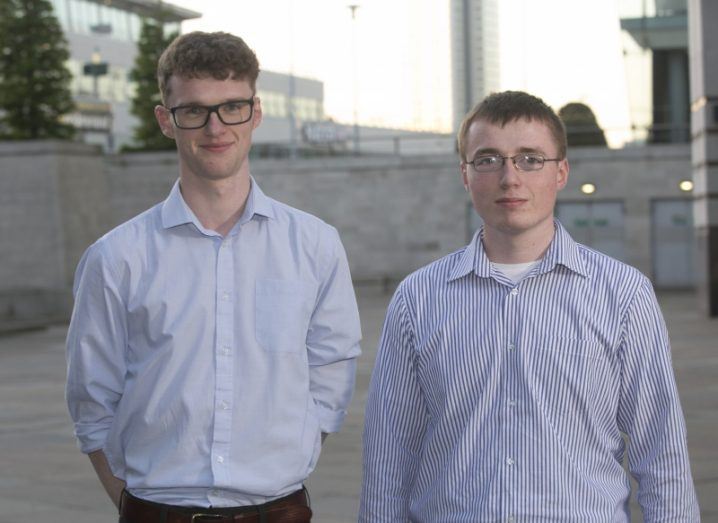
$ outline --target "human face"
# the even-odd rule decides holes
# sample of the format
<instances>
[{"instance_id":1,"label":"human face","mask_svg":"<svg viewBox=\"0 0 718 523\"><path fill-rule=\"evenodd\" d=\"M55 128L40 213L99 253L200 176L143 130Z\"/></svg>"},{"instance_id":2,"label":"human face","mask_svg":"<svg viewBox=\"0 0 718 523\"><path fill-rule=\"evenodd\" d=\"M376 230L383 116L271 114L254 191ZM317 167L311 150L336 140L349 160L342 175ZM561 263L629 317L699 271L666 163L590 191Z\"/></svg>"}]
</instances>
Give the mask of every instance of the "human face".
<instances>
[{"instance_id":1,"label":"human face","mask_svg":"<svg viewBox=\"0 0 718 523\"><path fill-rule=\"evenodd\" d=\"M171 94L166 101L167 106L157 106L154 112L163 133L176 141L179 157L181 179L221 180L236 177L249 177L248 155L251 145L252 132L262 121L262 113L259 99L254 96L252 88L247 81L234 79L218 80L211 77L197 78L183 78L172 76L169 82ZM252 118L247 122L236 125L223 124L216 113L212 113L206 125L198 129L181 129L177 127L168 108L184 105L213 105L235 100L250 99L254 97L255 101Z\"/></svg>"},{"instance_id":2,"label":"human face","mask_svg":"<svg viewBox=\"0 0 718 523\"><path fill-rule=\"evenodd\" d=\"M540 154L547 158L556 158L558 147L554 142L549 129L542 121L519 119L508 122L503 127L480 119L472 123L467 132L466 149L467 157L462 159L460 166L464 186L471 196L474 207L483 220L485 238L494 241L509 241L518 236L530 241L548 244L553 236L553 213L557 194L566 184L569 170L568 161L564 159L557 162L545 162L542 170L529 172L518 171L511 160L506 160L502 169L493 172L477 173L471 163L466 163L480 154L499 154L505 157L512 157L520 153L532 152Z\"/></svg>"}]
</instances>

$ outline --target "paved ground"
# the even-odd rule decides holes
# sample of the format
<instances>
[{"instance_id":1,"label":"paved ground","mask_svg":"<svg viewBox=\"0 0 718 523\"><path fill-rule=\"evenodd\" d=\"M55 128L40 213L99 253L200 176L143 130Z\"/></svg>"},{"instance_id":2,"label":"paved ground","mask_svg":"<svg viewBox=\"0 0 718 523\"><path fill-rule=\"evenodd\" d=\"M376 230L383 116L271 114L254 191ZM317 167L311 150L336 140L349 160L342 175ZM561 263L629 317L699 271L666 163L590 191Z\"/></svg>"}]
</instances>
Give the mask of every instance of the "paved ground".
<instances>
[{"instance_id":1,"label":"paved ground","mask_svg":"<svg viewBox=\"0 0 718 523\"><path fill-rule=\"evenodd\" d=\"M47 521L54 523L111 523L116 521L112 506L97 482L88 460L77 451L63 400L65 326L0 337L0 523ZM660 296L673 342L674 364L687 421L694 478L698 491L704 522L718 522L718 359L718 320L706 320L697 313L695 297L690 294L665 294ZM317 470L309 482L317 523L346 523L355 522L361 472L361 434L363 411L376 344L389 296L378 289L366 287L358 290L365 340L363 344L365 355L360 361L355 399L344 432L327 440Z\"/></svg>"}]
</instances>

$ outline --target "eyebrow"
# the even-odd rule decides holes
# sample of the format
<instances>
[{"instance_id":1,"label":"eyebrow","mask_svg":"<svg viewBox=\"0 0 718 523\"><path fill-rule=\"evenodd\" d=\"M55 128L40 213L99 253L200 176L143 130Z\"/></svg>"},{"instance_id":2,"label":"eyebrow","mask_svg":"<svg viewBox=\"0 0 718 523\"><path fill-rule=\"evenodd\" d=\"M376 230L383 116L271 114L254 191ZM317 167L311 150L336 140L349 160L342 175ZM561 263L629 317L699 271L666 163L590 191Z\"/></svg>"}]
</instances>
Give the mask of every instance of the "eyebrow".
<instances>
[{"instance_id":1,"label":"eyebrow","mask_svg":"<svg viewBox=\"0 0 718 523\"><path fill-rule=\"evenodd\" d=\"M544 155L547 153L540 148L536 147L521 147L518 152L527 153L538 153Z\"/></svg>"},{"instance_id":2,"label":"eyebrow","mask_svg":"<svg viewBox=\"0 0 718 523\"><path fill-rule=\"evenodd\" d=\"M482 155L492 155L494 154L503 156L503 153L499 150L495 148L480 148L475 152L474 157ZM546 155L546 154L541 148L533 147L521 147L518 149L518 153L536 153Z\"/></svg>"},{"instance_id":3,"label":"eyebrow","mask_svg":"<svg viewBox=\"0 0 718 523\"><path fill-rule=\"evenodd\" d=\"M206 104L198 102L192 101L181 104L176 107L211 107L216 105L220 105L229 103L248 102L252 101L255 95L253 95L248 98L234 98L223 101L216 104Z\"/></svg>"},{"instance_id":4,"label":"eyebrow","mask_svg":"<svg viewBox=\"0 0 718 523\"><path fill-rule=\"evenodd\" d=\"M498 149L492 148L482 148L475 151L474 157L480 156L483 155L501 155L501 153Z\"/></svg>"}]
</instances>

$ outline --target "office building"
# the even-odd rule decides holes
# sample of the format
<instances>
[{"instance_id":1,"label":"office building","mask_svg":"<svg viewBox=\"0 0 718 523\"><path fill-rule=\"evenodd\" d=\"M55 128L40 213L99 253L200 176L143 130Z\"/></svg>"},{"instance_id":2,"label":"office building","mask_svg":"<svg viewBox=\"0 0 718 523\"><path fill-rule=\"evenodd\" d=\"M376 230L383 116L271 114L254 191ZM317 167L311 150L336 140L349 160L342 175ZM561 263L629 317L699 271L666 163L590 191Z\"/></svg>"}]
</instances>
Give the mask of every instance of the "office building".
<instances>
[{"instance_id":1,"label":"office building","mask_svg":"<svg viewBox=\"0 0 718 523\"><path fill-rule=\"evenodd\" d=\"M499 76L498 7L498 0L450 0L452 78L453 128L456 131L464 115L477 103L490 93L499 89L500 80Z\"/></svg>"},{"instance_id":2,"label":"office building","mask_svg":"<svg viewBox=\"0 0 718 523\"><path fill-rule=\"evenodd\" d=\"M163 19L167 33L181 32L181 21L197 18L202 14L159 0L50 0L68 42L71 58L67 64L73 75L71 90L78 109L68 118L76 126L83 141L100 145L108 152L116 152L124 145L133 145L132 135L136 120L130 113L131 99L134 93L134 87L130 74L137 53L136 44L139 38L143 18ZM323 82L262 70L258 83L258 94L262 101L265 120L255 134L255 143L299 143L303 124L323 120ZM89 67L101 65L104 74L97 76L85 74Z\"/></svg>"},{"instance_id":3,"label":"office building","mask_svg":"<svg viewBox=\"0 0 718 523\"><path fill-rule=\"evenodd\" d=\"M645 78L634 83L632 110L635 127L649 127L645 140L650 143L666 143L687 142L690 138L690 105L688 59L688 28L686 0L644 0L640 5L627 3L622 11L621 27L646 56ZM633 58L631 53L625 53L628 61Z\"/></svg>"},{"instance_id":4,"label":"office building","mask_svg":"<svg viewBox=\"0 0 718 523\"><path fill-rule=\"evenodd\" d=\"M83 141L101 145L105 151L115 151L123 145L132 144L132 135L135 119L130 113L130 102L134 92L134 87L129 75L133 66L143 18L164 19L166 32L179 32L181 21L201 17L199 13L157 0L50 0L69 45L70 59L67 65L73 76L71 91L76 103L76 111L68 118L76 127ZM95 76L84 74L89 68L99 66L104 74Z\"/></svg>"}]
</instances>

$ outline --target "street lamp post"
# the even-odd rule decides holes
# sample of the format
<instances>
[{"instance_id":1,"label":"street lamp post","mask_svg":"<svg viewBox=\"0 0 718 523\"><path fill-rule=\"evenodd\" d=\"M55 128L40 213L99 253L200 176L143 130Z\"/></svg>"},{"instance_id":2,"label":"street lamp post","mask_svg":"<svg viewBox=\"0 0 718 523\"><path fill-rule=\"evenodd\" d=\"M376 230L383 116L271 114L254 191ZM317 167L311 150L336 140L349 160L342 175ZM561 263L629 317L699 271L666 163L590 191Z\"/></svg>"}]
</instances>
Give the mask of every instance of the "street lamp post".
<instances>
[{"instance_id":1,"label":"street lamp post","mask_svg":"<svg viewBox=\"0 0 718 523\"><path fill-rule=\"evenodd\" d=\"M290 158L295 159L297 155L298 146L297 141L297 121L295 109L296 85L296 81L294 69L294 0L290 0L289 7L289 36L290 48L289 52L290 62L289 82L288 89L287 109L289 122L289 152Z\"/></svg>"},{"instance_id":2,"label":"street lamp post","mask_svg":"<svg viewBox=\"0 0 718 523\"><path fill-rule=\"evenodd\" d=\"M353 138L354 154L358 156L360 145L359 129L358 120L358 113L357 70L356 32L356 11L360 6L357 4L351 4L347 6L351 12L352 22L352 61L353 69L352 73L353 79Z\"/></svg>"}]
</instances>

